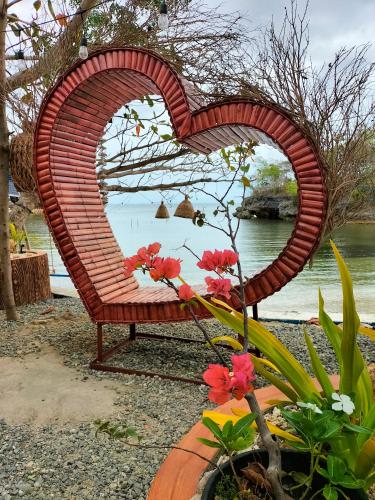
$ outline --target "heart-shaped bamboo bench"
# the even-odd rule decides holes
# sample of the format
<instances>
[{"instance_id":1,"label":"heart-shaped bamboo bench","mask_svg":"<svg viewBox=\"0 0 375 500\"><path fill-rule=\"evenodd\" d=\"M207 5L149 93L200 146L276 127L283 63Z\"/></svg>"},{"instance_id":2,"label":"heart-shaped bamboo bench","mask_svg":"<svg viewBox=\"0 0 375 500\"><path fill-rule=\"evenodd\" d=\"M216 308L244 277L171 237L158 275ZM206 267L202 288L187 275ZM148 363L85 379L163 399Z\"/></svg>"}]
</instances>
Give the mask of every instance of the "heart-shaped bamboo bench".
<instances>
[{"instance_id":1,"label":"heart-shaped bamboo bench","mask_svg":"<svg viewBox=\"0 0 375 500\"><path fill-rule=\"evenodd\" d=\"M153 323L185 321L190 319L188 311L180 307L180 302L172 290L162 287L140 287L135 277L125 278L123 272L123 254L114 236L105 213L98 186L96 171L96 151L105 127L115 112L127 103L146 95L162 95L167 107L176 139L198 153L207 154L224 147L250 140L277 147L290 159L298 184L298 213L292 235L278 257L266 268L250 279L245 288L247 305L253 305L277 291L299 273L319 243L326 210L326 194L322 166L313 144L285 112L275 107L236 97L218 103L205 105L192 86L179 76L169 63L158 55L146 49L130 47L116 49L112 48L94 53L86 60L78 62L62 76L44 99L35 132L34 159L38 188L45 215L59 252L73 282L92 320L97 326L98 356L92 364L92 368L121 371L127 373L144 373L132 368L113 368L103 362L125 344L137 337L151 337L144 334L136 334L135 325L139 323ZM103 324L120 323L130 325L130 338L107 352L103 351ZM208 312L201 307L197 312L200 317L209 317Z\"/></svg>"}]
</instances>

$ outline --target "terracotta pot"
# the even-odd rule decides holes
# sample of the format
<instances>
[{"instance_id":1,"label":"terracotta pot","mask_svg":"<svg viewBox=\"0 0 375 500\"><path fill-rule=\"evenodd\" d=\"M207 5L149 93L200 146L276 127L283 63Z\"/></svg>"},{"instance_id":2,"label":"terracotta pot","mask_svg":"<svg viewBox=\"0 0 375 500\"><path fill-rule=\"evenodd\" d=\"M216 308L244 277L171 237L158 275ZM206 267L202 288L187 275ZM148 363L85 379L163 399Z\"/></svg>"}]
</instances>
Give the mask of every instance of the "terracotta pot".
<instances>
[{"instance_id":1,"label":"terracotta pot","mask_svg":"<svg viewBox=\"0 0 375 500\"><path fill-rule=\"evenodd\" d=\"M293 450L281 450L282 460L282 467L284 472L301 472L305 474L309 474L310 460L310 454L306 452L301 452ZM264 450L256 450L238 455L234 460L234 466L237 471L245 467L250 463L257 462L266 467L268 466L268 453ZM216 487L221 477L220 471L216 470L210 477L204 489L202 496L202 500L214 500ZM347 496L351 500L366 500L368 497L364 490L340 488ZM321 476L317 473L314 477L312 485L311 496L323 487L328 482ZM221 468L224 473L231 474L229 463L225 463ZM344 498L339 494L339 500ZM323 498L321 495L315 498ZM306 500L311 497L309 495Z\"/></svg>"}]
</instances>

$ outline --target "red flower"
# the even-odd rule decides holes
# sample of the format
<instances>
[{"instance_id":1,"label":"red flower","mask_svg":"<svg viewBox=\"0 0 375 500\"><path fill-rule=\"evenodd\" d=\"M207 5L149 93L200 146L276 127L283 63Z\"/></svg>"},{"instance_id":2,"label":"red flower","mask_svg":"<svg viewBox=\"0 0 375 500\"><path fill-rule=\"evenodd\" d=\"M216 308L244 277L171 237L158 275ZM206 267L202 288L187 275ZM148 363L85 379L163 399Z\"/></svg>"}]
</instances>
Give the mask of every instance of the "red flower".
<instances>
[{"instance_id":1,"label":"red flower","mask_svg":"<svg viewBox=\"0 0 375 500\"><path fill-rule=\"evenodd\" d=\"M181 269L181 260L168 257L167 258L155 257L152 262L152 267L150 270L150 276L154 281L158 281L164 278L168 279L172 279L177 277L180 273Z\"/></svg>"},{"instance_id":2,"label":"red flower","mask_svg":"<svg viewBox=\"0 0 375 500\"><path fill-rule=\"evenodd\" d=\"M247 353L240 355L233 355L231 358L232 362L233 372L229 372L229 369L217 364L210 364L208 369L204 372L203 377L204 381L211 387L208 396L210 400L218 404L222 404L230 400L233 395L238 400L243 398L247 393L253 390L251 382L255 380L254 367L249 355Z\"/></svg>"},{"instance_id":3,"label":"red flower","mask_svg":"<svg viewBox=\"0 0 375 500\"><path fill-rule=\"evenodd\" d=\"M201 260L196 264L200 268L209 271L215 271L219 273L223 273L233 266L238 260L238 254L230 250L222 250L224 251L215 250L214 252L207 250L203 253Z\"/></svg>"},{"instance_id":4,"label":"red flower","mask_svg":"<svg viewBox=\"0 0 375 500\"><path fill-rule=\"evenodd\" d=\"M137 251L137 255L141 261L142 260L143 260L143 264L148 264L146 265L151 266L153 257L160 251L161 245L161 244L156 242L152 244L151 244L146 248L147 247L142 247Z\"/></svg>"},{"instance_id":5,"label":"red flower","mask_svg":"<svg viewBox=\"0 0 375 500\"><path fill-rule=\"evenodd\" d=\"M255 380L254 370L254 366L248 354L246 353L240 355L233 355L231 358L233 370L232 385L233 383L233 394L236 399L242 399L248 392L252 390L252 386L250 382Z\"/></svg>"},{"instance_id":6,"label":"red flower","mask_svg":"<svg viewBox=\"0 0 375 500\"><path fill-rule=\"evenodd\" d=\"M189 285L188 284L184 284L180 286L178 290L178 295L181 300L188 301L192 299L195 295L193 291Z\"/></svg>"},{"instance_id":7,"label":"red flower","mask_svg":"<svg viewBox=\"0 0 375 500\"><path fill-rule=\"evenodd\" d=\"M205 281L207 285L207 291L214 294L214 296L223 296L229 300L230 298L230 291L232 287L231 280L222 278L214 279L210 277L205 277Z\"/></svg>"},{"instance_id":8,"label":"red flower","mask_svg":"<svg viewBox=\"0 0 375 500\"><path fill-rule=\"evenodd\" d=\"M144 264L144 260L137 255L127 258L124 259L124 272L125 278L129 278L132 274L136 269Z\"/></svg>"},{"instance_id":9,"label":"red flower","mask_svg":"<svg viewBox=\"0 0 375 500\"><path fill-rule=\"evenodd\" d=\"M214 251L214 253L211 251L208 250L204 251L201 259L197 264L197 266L201 269L203 269L209 271L214 271L218 268L217 267L221 266L221 252L217 250Z\"/></svg>"},{"instance_id":10,"label":"red flower","mask_svg":"<svg viewBox=\"0 0 375 500\"><path fill-rule=\"evenodd\" d=\"M207 370L203 373L203 378L206 383L211 386L211 388L208 394L208 398L212 401L218 404L223 404L231 399L231 380L228 368L217 364L210 364Z\"/></svg>"},{"instance_id":11,"label":"red flower","mask_svg":"<svg viewBox=\"0 0 375 500\"><path fill-rule=\"evenodd\" d=\"M239 256L239 255L231 250L223 250L222 255L222 265L225 269L229 268L233 266L238 262Z\"/></svg>"},{"instance_id":12,"label":"red flower","mask_svg":"<svg viewBox=\"0 0 375 500\"><path fill-rule=\"evenodd\" d=\"M157 242L154 243L149 245L147 249L147 253L150 255L155 255L159 253L161 246L161 244Z\"/></svg>"}]
</instances>

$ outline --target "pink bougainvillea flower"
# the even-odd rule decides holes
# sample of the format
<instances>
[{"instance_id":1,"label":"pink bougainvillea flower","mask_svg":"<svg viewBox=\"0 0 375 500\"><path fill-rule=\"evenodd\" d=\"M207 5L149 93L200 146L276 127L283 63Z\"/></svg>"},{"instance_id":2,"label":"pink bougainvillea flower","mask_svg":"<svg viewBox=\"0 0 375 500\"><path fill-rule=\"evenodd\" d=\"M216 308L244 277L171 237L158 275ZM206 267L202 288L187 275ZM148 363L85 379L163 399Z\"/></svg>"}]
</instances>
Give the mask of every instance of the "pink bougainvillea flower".
<instances>
[{"instance_id":1,"label":"pink bougainvillea flower","mask_svg":"<svg viewBox=\"0 0 375 500\"><path fill-rule=\"evenodd\" d=\"M204 251L201 259L197 264L197 266L201 269L209 271L215 271L219 266L221 269L222 259L222 254L218 249L213 252L209 250L205 250L207 251Z\"/></svg>"},{"instance_id":2,"label":"pink bougainvillea flower","mask_svg":"<svg viewBox=\"0 0 375 500\"><path fill-rule=\"evenodd\" d=\"M137 254L135 255L124 259L124 274L126 278L130 277L132 274L136 269L144 264L144 260L141 258Z\"/></svg>"},{"instance_id":3,"label":"pink bougainvillea flower","mask_svg":"<svg viewBox=\"0 0 375 500\"><path fill-rule=\"evenodd\" d=\"M178 290L178 295L181 300L188 301L192 299L195 295L193 291L189 285L188 284L184 284L180 286Z\"/></svg>"},{"instance_id":4,"label":"pink bougainvillea flower","mask_svg":"<svg viewBox=\"0 0 375 500\"><path fill-rule=\"evenodd\" d=\"M204 380L211 388L208 395L210 400L218 404L222 404L230 400L234 396L237 400L241 399L249 392L253 391L252 381L255 380L254 367L249 355L247 353L240 355L234 355L231 357L233 369L230 373L228 368L217 364L210 364L208 368L203 375Z\"/></svg>"},{"instance_id":5,"label":"pink bougainvillea flower","mask_svg":"<svg viewBox=\"0 0 375 500\"><path fill-rule=\"evenodd\" d=\"M229 370L228 368L217 364L210 364L207 370L203 374L203 379L211 388L208 394L208 398L212 401L218 404L223 404L231 399L231 390L232 386L231 381Z\"/></svg>"},{"instance_id":6,"label":"pink bougainvillea flower","mask_svg":"<svg viewBox=\"0 0 375 500\"><path fill-rule=\"evenodd\" d=\"M205 277L205 281L207 285L207 291L214 294L214 296L223 296L229 300L230 298L230 291L232 287L231 280L222 278L214 279L210 277Z\"/></svg>"},{"instance_id":7,"label":"pink bougainvillea flower","mask_svg":"<svg viewBox=\"0 0 375 500\"><path fill-rule=\"evenodd\" d=\"M233 394L236 399L242 399L244 396L246 394L253 389L251 382L255 380L254 370L254 366L248 354L246 353L240 355L233 355L231 358L233 370L232 385L233 383Z\"/></svg>"},{"instance_id":8,"label":"pink bougainvillea flower","mask_svg":"<svg viewBox=\"0 0 375 500\"><path fill-rule=\"evenodd\" d=\"M231 250L223 250L222 253L222 268L225 269L231 268L233 266L238 262L239 256L238 254Z\"/></svg>"},{"instance_id":9,"label":"pink bougainvillea flower","mask_svg":"<svg viewBox=\"0 0 375 500\"><path fill-rule=\"evenodd\" d=\"M152 260L155 255L157 255L160 250L161 246L160 243L156 242L152 244L151 244L147 247L141 247L137 252L137 254L142 261L143 259L143 264L147 264L149 266L153 265L152 264Z\"/></svg>"},{"instance_id":10,"label":"pink bougainvillea flower","mask_svg":"<svg viewBox=\"0 0 375 500\"><path fill-rule=\"evenodd\" d=\"M158 254L161 248L161 244L157 242L154 243L149 245L147 249L147 253L150 255L154 255Z\"/></svg>"},{"instance_id":11,"label":"pink bougainvillea flower","mask_svg":"<svg viewBox=\"0 0 375 500\"><path fill-rule=\"evenodd\" d=\"M203 254L201 260L196 264L200 268L209 271L213 271L221 273L228 271L233 265L237 263L239 255L231 250L222 250L224 251L215 250L214 252L207 250Z\"/></svg>"},{"instance_id":12,"label":"pink bougainvillea flower","mask_svg":"<svg viewBox=\"0 0 375 500\"><path fill-rule=\"evenodd\" d=\"M180 274L181 270L181 260L168 257L167 258L155 257L152 262L152 267L150 270L150 276L154 281L158 281L164 278L169 279L174 279Z\"/></svg>"}]
</instances>

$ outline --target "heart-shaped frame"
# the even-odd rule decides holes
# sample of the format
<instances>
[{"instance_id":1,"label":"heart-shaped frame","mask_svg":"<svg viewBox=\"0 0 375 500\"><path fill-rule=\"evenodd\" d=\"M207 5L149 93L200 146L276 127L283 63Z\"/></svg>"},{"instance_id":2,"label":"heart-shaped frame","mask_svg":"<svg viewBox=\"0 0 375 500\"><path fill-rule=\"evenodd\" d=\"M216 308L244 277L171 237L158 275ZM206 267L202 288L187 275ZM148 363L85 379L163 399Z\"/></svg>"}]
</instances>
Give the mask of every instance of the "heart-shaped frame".
<instances>
[{"instance_id":1,"label":"heart-shaped frame","mask_svg":"<svg viewBox=\"0 0 375 500\"><path fill-rule=\"evenodd\" d=\"M86 60L77 62L57 83L44 99L35 132L34 159L38 188L46 218L61 256L76 287L93 321L100 323L118 322L124 323L175 321L188 319L188 312L179 307L179 302L171 290L152 287L139 287L134 277L125 279L122 267L123 256L110 228L100 196L96 174L96 150L105 126L116 111L128 102L148 94L163 95L177 140L187 145L194 151L208 153L229 145L252 139L268 144L276 144L290 160L298 183L298 213L292 234L279 256L265 269L251 278L246 287L246 300L249 305L256 303L277 291L300 272L319 243L326 213L326 191L322 167L313 144L286 113L274 107L248 100L235 98L205 106L189 85L163 58L148 50L130 47L104 50L93 54ZM207 316L207 311L201 310L201 316Z\"/></svg>"}]
</instances>

